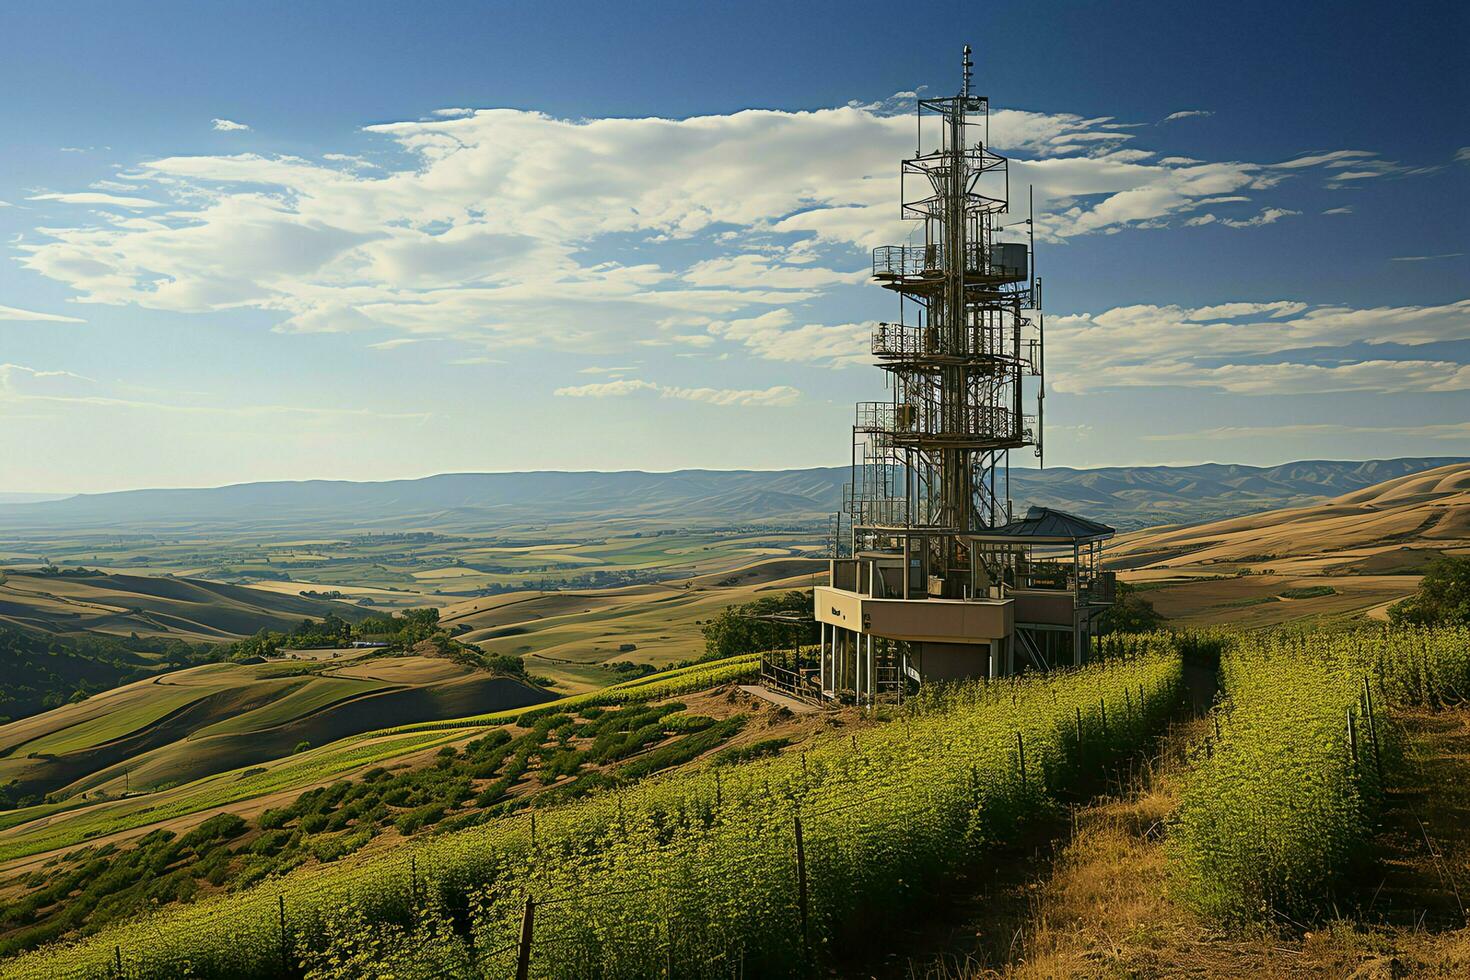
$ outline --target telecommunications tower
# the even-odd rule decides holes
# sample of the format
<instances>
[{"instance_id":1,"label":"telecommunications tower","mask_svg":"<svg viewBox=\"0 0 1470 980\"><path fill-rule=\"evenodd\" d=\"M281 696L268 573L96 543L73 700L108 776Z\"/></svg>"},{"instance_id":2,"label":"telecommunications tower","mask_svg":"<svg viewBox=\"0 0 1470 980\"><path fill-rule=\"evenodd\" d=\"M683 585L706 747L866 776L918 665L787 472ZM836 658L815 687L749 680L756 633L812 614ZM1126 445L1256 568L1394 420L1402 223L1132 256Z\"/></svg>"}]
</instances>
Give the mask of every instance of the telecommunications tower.
<instances>
[{"instance_id":1,"label":"telecommunications tower","mask_svg":"<svg viewBox=\"0 0 1470 980\"><path fill-rule=\"evenodd\" d=\"M959 94L917 100L916 153L901 164L901 217L917 223L909 244L878 247L872 254L872 277L897 300L897 317L876 327L870 351L888 379L889 400L858 403L852 441L852 476L832 526L830 583L815 590L815 617L821 625L822 649L815 665L795 666L780 686L824 698L870 703L933 678L999 675L1081 662L1089 649L1093 618L1112 600L1113 576L1097 571L1101 544L1114 529L1073 515L1035 506L1017 518L1008 477L1011 451L1042 452L1044 357L1040 278L1036 278L1031 215L1013 211L1008 161L989 147L989 99L972 93L972 54L966 45ZM1007 227L1023 233L1000 240Z\"/></svg>"}]
</instances>

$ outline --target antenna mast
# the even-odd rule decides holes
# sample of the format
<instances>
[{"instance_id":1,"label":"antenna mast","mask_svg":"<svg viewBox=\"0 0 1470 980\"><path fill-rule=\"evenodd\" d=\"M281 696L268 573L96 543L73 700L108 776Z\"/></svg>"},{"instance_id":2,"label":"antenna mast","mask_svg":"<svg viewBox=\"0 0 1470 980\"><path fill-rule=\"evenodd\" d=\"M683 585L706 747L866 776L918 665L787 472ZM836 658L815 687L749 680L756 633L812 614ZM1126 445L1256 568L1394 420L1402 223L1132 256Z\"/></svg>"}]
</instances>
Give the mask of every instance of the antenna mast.
<instances>
[{"instance_id":1,"label":"antenna mast","mask_svg":"<svg viewBox=\"0 0 1470 980\"><path fill-rule=\"evenodd\" d=\"M972 48L964 46L959 95L918 101L919 152L902 164L902 217L923 223L924 245L882 246L873 252L873 275L880 284L900 295L900 322L879 324L871 348L891 380L892 402L859 403L854 431L854 474L843 504L851 519L850 552L902 553L909 580L906 593L946 598L970 598L994 580L970 544L969 536L1009 522L1008 451L1037 444L1036 417L1023 412L1023 384L1040 373L1039 339L1032 317L1038 303L1028 242L996 241L1009 210L1008 161L985 145L989 99L972 94Z\"/></svg>"}]
</instances>

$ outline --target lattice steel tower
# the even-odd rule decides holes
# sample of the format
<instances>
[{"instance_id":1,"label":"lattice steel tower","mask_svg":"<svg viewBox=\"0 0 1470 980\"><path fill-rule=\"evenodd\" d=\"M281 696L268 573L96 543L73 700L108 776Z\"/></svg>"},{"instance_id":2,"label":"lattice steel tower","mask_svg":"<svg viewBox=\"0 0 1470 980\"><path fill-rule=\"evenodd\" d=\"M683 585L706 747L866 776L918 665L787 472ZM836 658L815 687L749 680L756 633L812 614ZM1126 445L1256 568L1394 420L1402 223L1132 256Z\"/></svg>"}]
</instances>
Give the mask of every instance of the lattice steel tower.
<instances>
[{"instance_id":1,"label":"lattice steel tower","mask_svg":"<svg viewBox=\"0 0 1470 980\"><path fill-rule=\"evenodd\" d=\"M1040 288L1027 242L997 242L1007 220L1029 230L1030 217L1011 216L1008 160L988 148L989 100L970 93L972 65L969 46L964 47L962 88L957 96L917 100L917 152L901 166L902 218L921 223L922 244L883 246L873 251L873 277L898 297L898 320L878 325L871 348L893 391L889 401L859 403L853 433L853 472L835 534L838 554L903 556L902 595L958 599L984 596L1004 572L1004 561L989 562L972 536L1006 524L1012 519L1008 476L1009 452L1030 446L1041 455L1039 418L1044 395ZM1026 415L1023 406L1027 378L1036 378L1036 415Z\"/></svg>"}]
</instances>

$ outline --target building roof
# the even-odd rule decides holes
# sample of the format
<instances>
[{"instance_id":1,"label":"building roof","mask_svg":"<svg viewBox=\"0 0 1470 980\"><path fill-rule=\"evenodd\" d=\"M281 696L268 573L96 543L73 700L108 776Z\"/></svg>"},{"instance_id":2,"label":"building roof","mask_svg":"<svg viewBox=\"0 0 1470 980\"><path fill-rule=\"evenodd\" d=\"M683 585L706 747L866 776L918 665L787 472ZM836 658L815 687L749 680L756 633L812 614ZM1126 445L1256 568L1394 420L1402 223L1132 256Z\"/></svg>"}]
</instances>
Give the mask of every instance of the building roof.
<instances>
[{"instance_id":1,"label":"building roof","mask_svg":"<svg viewBox=\"0 0 1470 980\"><path fill-rule=\"evenodd\" d=\"M988 541L1020 541L1032 543L1060 543L1081 544L1107 539L1116 533L1114 528L1101 523L1049 508L1032 506L1024 517L992 529L967 535L970 539Z\"/></svg>"}]
</instances>

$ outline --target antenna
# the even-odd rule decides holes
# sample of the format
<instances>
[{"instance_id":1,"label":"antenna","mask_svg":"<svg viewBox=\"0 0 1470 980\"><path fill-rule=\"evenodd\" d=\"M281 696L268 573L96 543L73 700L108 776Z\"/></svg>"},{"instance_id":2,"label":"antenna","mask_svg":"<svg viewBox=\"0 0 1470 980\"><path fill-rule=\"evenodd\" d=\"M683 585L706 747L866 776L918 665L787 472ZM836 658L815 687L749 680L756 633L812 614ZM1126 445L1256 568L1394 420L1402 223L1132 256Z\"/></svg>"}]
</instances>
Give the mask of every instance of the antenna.
<instances>
[{"instance_id":1,"label":"antenna","mask_svg":"<svg viewBox=\"0 0 1470 980\"><path fill-rule=\"evenodd\" d=\"M963 48L963 57L962 61L963 75L962 98L967 99L970 97L970 87L973 65L971 57L972 49L967 43Z\"/></svg>"}]
</instances>

